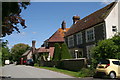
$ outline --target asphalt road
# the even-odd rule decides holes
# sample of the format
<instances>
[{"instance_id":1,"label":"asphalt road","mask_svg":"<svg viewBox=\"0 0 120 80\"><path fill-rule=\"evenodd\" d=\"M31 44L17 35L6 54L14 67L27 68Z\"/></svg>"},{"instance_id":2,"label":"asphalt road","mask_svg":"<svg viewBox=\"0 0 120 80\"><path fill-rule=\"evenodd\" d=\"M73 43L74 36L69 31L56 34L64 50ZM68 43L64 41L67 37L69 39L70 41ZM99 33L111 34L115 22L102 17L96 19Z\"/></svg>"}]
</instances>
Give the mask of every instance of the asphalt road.
<instances>
[{"instance_id":1,"label":"asphalt road","mask_svg":"<svg viewBox=\"0 0 120 80\"><path fill-rule=\"evenodd\" d=\"M66 75L56 72L51 71L49 70L37 68L29 66L21 65L7 65L3 67L2 70L2 74L6 76L11 76L11 78L73 78L73 77Z\"/></svg>"},{"instance_id":2,"label":"asphalt road","mask_svg":"<svg viewBox=\"0 0 120 80\"><path fill-rule=\"evenodd\" d=\"M56 72L55 72L48 70L37 68L29 66L21 65L7 65L5 66L1 68L0 67L0 72L2 69L2 74L0 74L1 77L1 75L4 76L6 77L1 79L3 80L102 80L104 79L93 79L92 77L82 78L76 78L63 74ZM106 79L104 80L109 80L110 79Z\"/></svg>"}]
</instances>

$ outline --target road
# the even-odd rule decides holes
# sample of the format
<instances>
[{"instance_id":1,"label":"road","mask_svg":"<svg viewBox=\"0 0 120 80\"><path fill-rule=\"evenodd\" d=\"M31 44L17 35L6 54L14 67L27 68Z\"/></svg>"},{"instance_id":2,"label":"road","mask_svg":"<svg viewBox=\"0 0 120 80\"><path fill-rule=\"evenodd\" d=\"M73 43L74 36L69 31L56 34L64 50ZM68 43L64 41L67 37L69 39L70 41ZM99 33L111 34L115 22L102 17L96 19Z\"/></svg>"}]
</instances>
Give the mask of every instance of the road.
<instances>
[{"instance_id":1,"label":"road","mask_svg":"<svg viewBox=\"0 0 120 80\"><path fill-rule=\"evenodd\" d=\"M12 77L10 78L4 78L1 80L104 80L102 79L93 79L92 77L82 78L75 78L61 73L55 72L49 70L37 68L29 66L21 65L7 65L5 66L1 68L0 67L0 71L2 68L2 76Z\"/></svg>"},{"instance_id":2,"label":"road","mask_svg":"<svg viewBox=\"0 0 120 80\"><path fill-rule=\"evenodd\" d=\"M56 72L51 71L49 70L37 68L29 66L21 65L7 65L3 67L2 70L2 74L6 76L11 76L13 78L73 78L73 77L66 75Z\"/></svg>"}]
</instances>

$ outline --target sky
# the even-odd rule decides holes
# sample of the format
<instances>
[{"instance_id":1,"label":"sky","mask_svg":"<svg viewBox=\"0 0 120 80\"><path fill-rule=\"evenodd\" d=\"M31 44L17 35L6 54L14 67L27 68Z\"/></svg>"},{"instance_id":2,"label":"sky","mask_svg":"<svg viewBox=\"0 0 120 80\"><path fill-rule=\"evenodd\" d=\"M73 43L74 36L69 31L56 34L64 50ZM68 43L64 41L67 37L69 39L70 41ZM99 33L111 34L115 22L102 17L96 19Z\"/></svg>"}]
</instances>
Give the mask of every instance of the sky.
<instances>
[{"instance_id":1,"label":"sky","mask_svg":"<svg viewBox=\"0 0 120 80\"><path fill-rule=\"evenodd\" d=\"M2 39L7 40L8 40L9 44L8 45L9 48L12 48L15 44L22 43L27 44L31 46L32 44L32 40L36 40L36 48L40 48L44 41L54 34L60 27L61 29L61 24L63 20L67 23L66 24L67 28L71 28L69 27L73 24L72 17L76 15L80 16L80 20L81 19L98 10L102 8L108 4L109 3L101 2L31 2L31 3L27 8L26 10L23 10L21 14L22 18L26 20L27 29L22 29L21 25L19 28L21 32L21 33L14 32L12 35L7 36Z\"/></svg>"}]
</instances>

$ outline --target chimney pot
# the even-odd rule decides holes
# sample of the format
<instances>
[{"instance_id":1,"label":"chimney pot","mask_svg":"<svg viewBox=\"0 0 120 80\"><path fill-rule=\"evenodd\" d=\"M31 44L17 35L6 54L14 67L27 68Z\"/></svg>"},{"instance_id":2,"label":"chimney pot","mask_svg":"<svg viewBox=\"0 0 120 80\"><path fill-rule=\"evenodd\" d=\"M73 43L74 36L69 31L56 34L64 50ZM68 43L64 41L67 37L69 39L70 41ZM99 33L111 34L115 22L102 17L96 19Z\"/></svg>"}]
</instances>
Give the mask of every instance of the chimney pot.
<instances>
[{"instance_id":1,"label":"chimney pot","mask_svg":"<svg viewBox=\"0 0 120 80\"><path fill-rule=\"evenodd\" d=\"M36 41L34 39L32 42L32 50L33 54L35 50L35 45Z\"/></svg>"},{"instance_id":2,"label":"chimney pot","mask_svg":"<svg viewBox=\"0 0 120 80\"><path fill-rule=\"evenodd\" d=\"M75 24L79 19L80 21L80 16L73 16L72 20L73 18L73 24Z\"/></svg>"},{"instance_id":3,"label":"chimney pot","mask_svg":"<svg viewBox=\"0 0 120 80\"><path fill-rule=\"evenodd\" d=\"M61 25L61 27L63 30L66 29L66 22L64 20Z\"/></svg>"}]
</instances>

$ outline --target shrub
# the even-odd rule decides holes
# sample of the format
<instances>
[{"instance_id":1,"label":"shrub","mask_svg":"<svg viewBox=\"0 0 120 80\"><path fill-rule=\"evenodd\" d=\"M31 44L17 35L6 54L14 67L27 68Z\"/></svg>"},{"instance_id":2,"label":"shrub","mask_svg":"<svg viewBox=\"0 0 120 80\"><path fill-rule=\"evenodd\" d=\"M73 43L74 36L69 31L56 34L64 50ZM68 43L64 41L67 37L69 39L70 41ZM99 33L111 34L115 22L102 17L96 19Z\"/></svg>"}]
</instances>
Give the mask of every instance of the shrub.
<instances>
[{"instance_id":1,"label":"shrub","mask_svg":"<svg viewBox=\"0 0 120 80\"><path fill-rule=\"evenodd\" d=\"M117 54L118 48L117 44L116 46L115 43L110 39L106 39L108 40L103 40L99 42L98 42L97 46L93 48L91 52L92 56L92 63L94 67L95 67L95 66L98 62L99 61L102 59L116 58L115 57Z\"/></svg>"},{"instance_id":2,"label":"shrub","mask_svg":"<svg viewBox=\"0 0 120 80\"><path fill-rule=\"evenodd\" d=\"M78 76L81 77L90 77L94 75L95 74L95 70L91 68L83 68L78 72Z\"/></svg>"},{"instance_id":3,"label":"shrub","mask_svg":"<svg viewBox=\"0 0 120 80\"><path fill-rule=\"evenodd\" d=\"M55 46L54 54L52 60L55 61L59 61L61 58L60 49L60 45L57 43L56 42L54 46Z\"/></svg>"},{"instance_id":4,"label":"shrub","mask_svg":"<svg viewBox=\"0 0 120 80\"><path fill-rule=\"evenodd\" d=\"M61 49L61 59L68 59L72 58L71 54L69 52L67 45L64 43L63 42Z\"/></svg>"}]
</instances>

